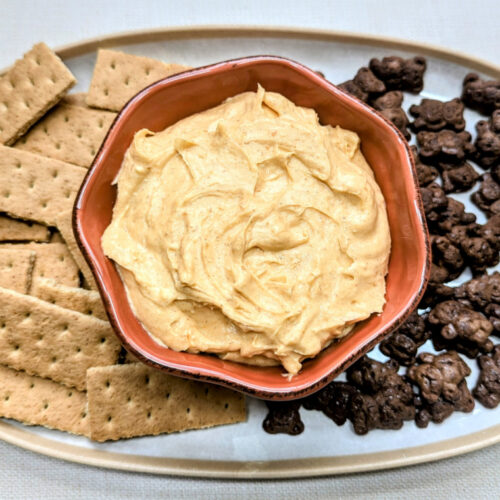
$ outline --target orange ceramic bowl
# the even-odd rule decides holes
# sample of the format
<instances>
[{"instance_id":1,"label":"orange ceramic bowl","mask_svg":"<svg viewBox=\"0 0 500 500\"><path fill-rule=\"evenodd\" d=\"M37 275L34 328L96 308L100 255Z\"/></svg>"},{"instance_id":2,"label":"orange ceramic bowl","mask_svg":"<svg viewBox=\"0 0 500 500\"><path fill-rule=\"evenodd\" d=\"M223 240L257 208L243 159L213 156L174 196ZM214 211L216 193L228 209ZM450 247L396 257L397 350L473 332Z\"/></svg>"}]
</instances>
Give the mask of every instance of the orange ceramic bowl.
<instances>
[{"instance_id":1,"label":"orange ceramic bowl","mask_svg":"<svg viewBox=\"0 0 500 500\"><path fill-rule=\"evenodd\" d=\"M184 377L216 383L262 398L280 400L295 399L317 391L329 382L401 324L417 305L424 291L429 271L429 243L413 160L408 145L398 130L378 113L360 101L343 92L310 69L296 62L279 57L257 56L228 61L184 72L153 84L132 98L117 117L84 181L75 204L73 222L76 239L94 274L112 325L126 349L150 366ZM160 345L152 339L135 316L128 302L125 289L114 263L104 255L101 245L102 234L111 220L117 190L112 184L135 133L143 127L158 132L183 118L218 105L227 98L246 91L256 91L258 82L267 90L281 93L298 105L315 109L322 124L340 125L359 134L363 153L372 168L386 201L392 240L392 248L387 279L387 302L382 313L360 323L350 334L326 349L313 359L305 361L301 372L289 380L280 367L261 368L222 360L212 355L177 352Z\"/></svg>"}]
</instances>

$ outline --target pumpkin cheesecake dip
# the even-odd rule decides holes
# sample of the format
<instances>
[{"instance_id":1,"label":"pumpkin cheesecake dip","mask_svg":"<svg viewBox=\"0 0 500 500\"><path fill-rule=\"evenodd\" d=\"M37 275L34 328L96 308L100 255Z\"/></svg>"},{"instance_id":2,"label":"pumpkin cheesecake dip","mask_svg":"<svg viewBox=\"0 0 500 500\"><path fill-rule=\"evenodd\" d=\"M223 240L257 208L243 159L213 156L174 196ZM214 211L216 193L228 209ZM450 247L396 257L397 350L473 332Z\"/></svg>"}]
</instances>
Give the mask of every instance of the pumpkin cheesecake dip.
<instances>
[{"instance_id":1,"label":"pumpkin cheesecake dip","mask_svg":"<svg viewBox=\"0 0 500 500\"><path fill-rule=\"evenodd\" d=\"M391 244L385 203L372 171L361 152L359 137L354 132L320 124L315 110L297 106L282 95L258 88L257 92L244 92L209 110L188 117L157 133L142 129L135 134L116 180L118 193L111 223L103 234L102 245L106 255L115 261L124 281L133 311L146 329L158 342L178 351L213 353L224 359L261 366L282 365L289 374L299 373L303 359L314 357L332 341L347 334L357 322L382 311L385 301L385 283Z\"/></svg>"}]
</instances>

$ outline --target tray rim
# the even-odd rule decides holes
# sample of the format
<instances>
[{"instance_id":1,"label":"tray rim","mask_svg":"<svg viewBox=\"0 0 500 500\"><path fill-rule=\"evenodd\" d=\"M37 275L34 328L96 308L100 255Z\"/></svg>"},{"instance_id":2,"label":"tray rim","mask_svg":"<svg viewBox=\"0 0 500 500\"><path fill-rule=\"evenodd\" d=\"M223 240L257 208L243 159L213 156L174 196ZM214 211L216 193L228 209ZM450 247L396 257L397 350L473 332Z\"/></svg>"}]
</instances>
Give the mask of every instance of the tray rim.
<instances>
[{"instance_id":1,"label":"tray rim","mask_svg":"<svg viewBox=\"0 0 500 500\"><path fill-rule=\"evenodd\" d=\"M495 76L500 76L500 65L484 60L461 51L445 48L438 45L390 37L353 32L308 28L277 26L238 25L198 25L139 30L119 32L104 36L91 38L78 42L66 44L55 50L61 58L71 58L91 52L99 48L107 48L119 45L160 41L202 38L234 38L257 37L306 39L345 42L362 45L370 44L383 48L391 48L410 51L418 51L423 54L468 66L477 71Z\"/></svg>"},{"instance_id":2,"label":"tray rim","mask_svg":"<svg viewBox=\"0 0 500 500\"><path fill-rule=\"evenodd\" d=\"M500 442L500 424L466 435L424 445L388 451L332 457L316 457L304 459L241 462L149 457L92 449L65 443L34 434L28 430L28 426L20 428L0 418L0 439L6 442L30 451L71 462L109 469L136 472L204 478L248 479L278 479L321 476L381 470L434 461L471 452ZM288 38L348 43L415 52L462 65L500 79L500 66L467 54L435 45L382 36L339 31L306 28L242 25L197 25L130 31L92 38L58 47L55 52L64 60L93 52L98 48L159 41L204 38L241 38L245 37Z\"/></svg>"},{"instance_id":3,"label":"tray rim","mask_svg":"<svg viewBox=\"0 0 500 500\"><path fill-rule=\"evenodd\" d=\"M230 479L282 479L314 477L374 471L396 468L435 461L472 452L500 442L500 424L467 435L414 447L370 453L332 457L316 457L300 459L261 461L223 461L154 457L149 457L85 448L77 445L63 443L31 433L27 428L20 428L0 419L0 439L6 442L36 453L71 462L102 468L125 471L188 477Z\"/></svg>"}]
</instances>

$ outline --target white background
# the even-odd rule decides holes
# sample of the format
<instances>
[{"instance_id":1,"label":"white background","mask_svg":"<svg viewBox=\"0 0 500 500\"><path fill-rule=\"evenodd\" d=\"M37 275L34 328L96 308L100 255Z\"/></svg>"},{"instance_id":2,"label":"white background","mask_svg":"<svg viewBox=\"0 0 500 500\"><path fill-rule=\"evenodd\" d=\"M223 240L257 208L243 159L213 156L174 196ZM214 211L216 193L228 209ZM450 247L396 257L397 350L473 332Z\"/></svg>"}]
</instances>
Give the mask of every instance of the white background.
<instances>
[{"instance_id":1,"label":"white background","mask_svg":"<svg viewBox=\"0 0 500 500\"><path fill-rule=\"evenodd\" d=\"M459 1L430 0L396 1L341 0L337 1L217 0L208 1L82 0L0 0L0 67L8 66L34 43L42 40L52 47L114 32L170 26L212 24L241 24L297 26L340 30L391 36L440 45L500 64L500 8L497 0ZM0 442L0 498L174 498L297 498L372 497L496 498L500 496L499 445L461 457L399 470L331 478L257 482L215 481L161 477L101 470L62 462L30 453Z\"/></svg>"}]
</instances>

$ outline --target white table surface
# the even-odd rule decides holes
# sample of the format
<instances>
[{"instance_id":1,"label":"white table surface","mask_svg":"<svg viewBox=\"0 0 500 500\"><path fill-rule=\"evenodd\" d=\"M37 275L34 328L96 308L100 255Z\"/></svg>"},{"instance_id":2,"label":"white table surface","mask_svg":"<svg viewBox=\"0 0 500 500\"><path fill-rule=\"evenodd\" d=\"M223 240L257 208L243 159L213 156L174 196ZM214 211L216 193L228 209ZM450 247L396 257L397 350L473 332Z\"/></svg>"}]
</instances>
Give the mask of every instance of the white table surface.
<instances>
[{"instance_id":1,"label":"white table surface","mask_svg":"<svg viewBox=\"0 0 500 500\"><path fill-rule=\"evenodd\" d=\"M0 67L8 66L34 43L42 40L52 47L108 33L157 27L210 24L239 24L297 26L340 30L399 37L448 47L500 64L500 5L497 0L417 0L400 1L346 0L325 1L263 0L186 0L177 2L164 0L0 0ZM249 498L253 499L276 498L296 499L335 498L500 498L500 493L500 445L444 461L389 471L328 478L275 481L234 481L186 479L109 471L64 462L38 455L0 442L0 498L42 499L99 498L119 499L134 498Z\"/></svg>"}]
</instances>

